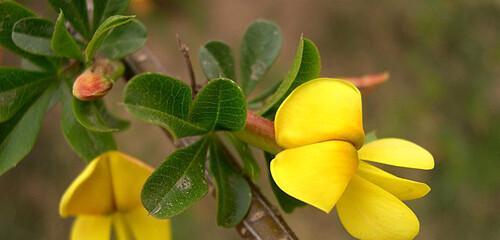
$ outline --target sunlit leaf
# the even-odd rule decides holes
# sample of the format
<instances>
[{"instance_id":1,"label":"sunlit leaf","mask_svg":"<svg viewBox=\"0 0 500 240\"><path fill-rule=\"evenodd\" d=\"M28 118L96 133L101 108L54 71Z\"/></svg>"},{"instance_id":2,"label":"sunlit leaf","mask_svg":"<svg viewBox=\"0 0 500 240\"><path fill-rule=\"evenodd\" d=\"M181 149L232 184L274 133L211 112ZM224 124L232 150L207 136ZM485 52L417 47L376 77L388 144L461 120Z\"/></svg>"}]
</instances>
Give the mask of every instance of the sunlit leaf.
<instances>
[{"instance_id":1,"label":"sunlit leaf","mask_svg":"<svg viewBox=\"0 0 500 240\"><path fill-rule=\"evenodd\" d=\"M182 212L204 196L208 191L208 186L205 179L204 170L204 162L207 150L207 139L203 138L197 142L185 148L177 150L173 153L153 172L144 185L141 196L144 207L148 210L151 215L160 218L170 218Z\"/></svg>"},{"instance_id":2,"label":"sunlit leaf","mask_svg":"<svg viewBox=\"0 0 500 240\"><path fill-rule=\"evenodd\" d=\"M8 49L37 65L45 69L54 70L54 65L46 57L34 55L23 50L17 47L12 40L11 36L12 34L12 29L15 23L21 19L28 17L35 17L35 14L21 5L15 2L11 1L0 1L0 44L7 49Z\"/></svg>"},{"instance_id":3,"label":"sunlit leaf","mask_svg":"<svg viewBox=\"0 0 500 240\"><path fill-rule=\"evenodd\" d=\"M129 126L129 122L118 118L111 114L106 108L102 100L86 101L81 101L75 98L73 98L72 106L74 115L79 123L86 128L92 131L101 132L111 132L120 131L125 129Z\"/></svg>"},{"instance_id":4,"label":"sunlit leaf","mask_svg":"<svg viewBox=\"0 0 500 240\"><path fill-rule=\"evenodd\" d=\"M190 112L190 120L195 124L207 130L224 130L235 131L240 130L245 126L246 120L246 102L243 93L236 83L235 84L232 80L220 78L211 81L200 90L192 104Z\"/></svg>"},{"instance_id":5,"label":"sunlit leaf","mask_svg":"<svg viewBox=\"0 0 500 240\"><path fill-rule=\"evenodd\" d=\"M67 30L65 24L65 20L63 12L61 11L58 17L56 22L54 31L52 35L51 44L52 49L57 55L69 58L73 58L78 60L83 61L82 51L77 43L70 34Z\"/></svg>"},{"instance_id":6,"label":"sunlit leaf","mask_svg":"<svg viewBox=\"0 0 500 240\"><path fill-rule=\"evenodd\" d=\"M104 41L110 32L117 27L125 24L131 21L135 16L124 16L116 15L108 18L98 27L88 44L85 50L85 58L86 62L90 62L94 57L97 51L101 46Z\"/></svg>"},{"instance_id":7,"label":"sunlit leaf","mask_svg":"<svg viewBox=\"0 0 500 240\"><path fill-rule=\"evenodd\" d=\"M124 94L124 102L128 111L136 117L142 120L150 123L159 125L166 129L175 137L182 137L196 135L206 133L207 130L190 122L188 118L189 110L192 101L191 88L179 80L158 74L152 73L145 73L134 77L127 85Z\"/></svg>"},{"instance_id":8,"label":"sunlit leaf","mask_svg":"<svg viewBox=\"0 0 500 240\"><path fill-rule=\"evenodd\" d=\"M241 72L242 76L241 83L242 88L245 94L249 95L256 85L263 77L267 72L277 57L281 48L282 40L282 35L277 25L269 21L263 20L257 20L249 26L243 38L243 42L241 48Z\"/></svg>"},{"instance_id":9,"label":"sunlit leaf","mask_svg":"<svg viewBox=\"0 0 500 240\"><path fill-rule=\"evenodd\" d=\"M8 68L0 67L0 123L9 119L27 104L32 102L34 98L46 89L53 77L51 74L40 72L29 71L20 69Z\"/></svg>"},{"instance_id":10,"label":"sunlit leaf","mask_svg":"<svg viewBox=\"0 0 500 240\"><path fill-rule=\"evenodd\" d=\"M51 87L46 90L40 97L32 102L32 104L26 106L8 121L0 124L0 175L16 165L20 161L29 153L34 145L44 117L56 89Z\"/></svg>"},{"instance_id":11,"label":"sunlit leaf","mask_svg":"<svg viewBox=\"0 0 500 240\"><path fill-rule=\"evenodd\" d=\"M147 34L146 29L142 23L134 19L127 23L117 27L112 30L102 43L100 47L99 52L111 59L116 59L124 57L136 51L144 46L146 40Z\"/></svg>"},{"instance_id":12,"label":"sunlit leaf","mask_svg":"<svg viewBox=\"0 0 500 240\"><path fill-rule=\"evenodd\" d=\"M61 10L63 11L66 18L77 31L83 35L87 40L90 36L90 29L89 22L88 18L86 0L49 0L55 11L58 12Z\"/></svg>"},{"instance_id":13,"label":"sunlit leaf","mask_svg":"<svg viewBox=\"0 0 500 240\"><path fill-rule=\"evenodd\" d=\"M199 55L201 65L205 75L207 79L224 78L228 78L232 80L236 80L234 63L234 59L229 46L223 42L217 41L210 41L203 46L200 50Z\"/></svg>"},{"instance_id":14,"label":"sunlit leaf","mask_svg":"<svg viewBox=\"0 0 500 240\"><path fill-rule=\"evenodd\" d=\"M265 114L276 109L281 103L295 88L308 81L318 77L320 72L321 66L319 51L312 41L301 37L294 60L293 64L286 78L281 83L276 91L265 104L258 113Z\"/></svg>"},{"instance_id":15,"label":"sunlit leaf","mask_svg":"<svg viewBox=\"0 0 500 240\"><path fill-rule=\"evenodd\" d=\"M252 196L250 187L247 181L232 164L230 158L229 153L223 149L220 142L214 139L210 145L209 157L210 161L209 165L211 174L214 179L216 187L217 203L217 222L219 226L228 227L233 227L240 223L247 213L250 206Z\"/></svg>"}]
</instances>

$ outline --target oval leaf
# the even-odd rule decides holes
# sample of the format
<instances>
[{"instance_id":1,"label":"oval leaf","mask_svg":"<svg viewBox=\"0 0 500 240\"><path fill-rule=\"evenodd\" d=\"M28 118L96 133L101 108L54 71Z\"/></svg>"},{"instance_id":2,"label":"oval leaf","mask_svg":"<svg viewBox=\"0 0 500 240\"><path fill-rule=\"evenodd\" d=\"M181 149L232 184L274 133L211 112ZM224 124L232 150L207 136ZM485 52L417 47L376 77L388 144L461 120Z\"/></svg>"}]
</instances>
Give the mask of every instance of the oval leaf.
<instances>
[{"instance_id":1,"label":"oval leaf","mask_svg":"<svg viewBox=\"0 0 500 240\"><path fill-rule=\"evenodd\" d=\"M235 76L234 59L232 55L230 47L226 44L222 42L218 41L210 41L203 46L200 50L199 55L201 65L205 75L209 79L222 78L222 77L231 79L236 81Z\"/></svg>"},{"instance_id":2,"label":"oval leaf","mask_svg":"<svg viewBox=\"0 0 500 240\"><path fill-rule=\"evenodd\" d=\"M200 90L193 102L190 112L190 120L195 124L207 130L221 130L236 131L244 128L246 121L246 103L245 98L239 86L231 80L221 78L212 80Z\"/></svg>"},{"instance_id":3,"label":"oval leaf","mask_svg":"<svg viewBox=\"0 0 500 240\"><path fill-rule=\"evenodd\" d=\"M127 23L131 21L135 16L124 16L116 15L108 18L98 27L88 44L85 50L85 58L86 62L90 62L94 57L96 52L101 46L103 42L108 35L110 31L117 27Z\"/></svg>"},{"instance_id":4,"label":"oval leaf","mask_svg":"<svg viewBox=\"0 0 500 240\"><path fill-rule=\"evenodd\" d=\"M84 127L90 130L98 132L111 132L120 131L125 129L129 126L129 122L118 118L112 115L106 108L102 100L88 101L81 101L73 97L73 112L78 122Z\"/></svg>"},{"instance_id":5,"label":"oval leaf","mask_svg":"<svg viewBox=\"0 0 500 240\"><path fill-rule=\"evenodd\" d=\"M146 39L147 33L146 29L142 23L134 19L126 24L119 26L113 29L105 39L100 47L99 52L111 59L117 59L122 58L136 51L144 46Z\"/></svg>"},{"instance_id":6,"label":"oval leaf","mask_svg":"<svg viewBox=\"0 0 500 240\"><path fill-rule=\"evenodd\" d=\"M44 19L34 18L25 18L15 23L12 34L12 39L16 46L25 51L34 54L38 55L51 56L55 56L55 54L51 48L51 38L54 31L54 27L53 23L49 21Z\"/></svg>"},{"instance_id":7,"label":"oval leaf","mask_svg":"<svg viewBox=\"0 0 500 240\"><path fill-rule=\"evenodd\" d=\"M6 68L0 67L0 123L9 119L27 104L33 101L33 99L46 89L52 77L51 75L46 73L23 70L22 69Z\"/></svg>"},{"instance_id":8,"label":"oval leaf","mask_svg":"<svg viewBox=\"0 0 500 240\"><path fill-rule=\"evenodd\" d=\"M15 23L20 20L27 17L33 17L36 15L21 5L15 2L11 1L0 1L0 44L6 48L10 50L37 65L45 69L54 70L54 65L45 57L31 54L17 47L12 40L11 36L12 34L12 29Z\"/></svg>"},{"instance_id":9,"label":"oval leaf","mask_svg":"<svg viewBox=\"0 0 500 240\"><path fill-rule=\"evenodd\" d=\"M179 80L158 74L152 73L145 73L135 77L127 84L124 94L124 102L128 111L137 118L150 123L159 125L166 129L175 137L182 137L202 134L207 132L207 130L188 121L189 107L192 100L191 88Z\"/></svg>"},{"instance_id":10,"label":"oval leaf","mask_svg":"<svg viewBox=\"0 0 500 240\"><path fill-rule=\"evenodd\" d=\"M170 218L182 212L205 195L208 191L208 187L204 175L204 162L207 150L207 139L203 138L192 145L174 152L158 167L146 181L143 188L141 196L144 207L148 210L150 214L158 218Z\"/></svg>"},{"instance_id":11,"label":"oval leaf","mask_svg":"<svg viewBox=\"0 0 500 240\"><path fill-rule=\"evenodd\" d=\"M57 55L69 58L73 58L78 60L83 61L82 51L76 42L71 35L67 30L65 24L65 20L62 10L57 19L51 41L51 45L52 49Z\"/></svg>"},{"instance_id":12,"label":"oval leaf","mask_svg":"<svg viewBox=\"0 0 500 240\"><path fill-rule=\"evenodd\" d=\"M249 209L252 197L250 186L246 180L231 163L229 153L223 149L218 141L214 140L210 145L209 159L210 159L209 169L215 181L217 200L217 222L219 226L228 227L233 227L240 223L247 213Z\"/></svg>"},{"instance_id":13,"label":"oval leaf","mask_svg":"<svg viewBox=\"0 0 500 240\"><path fill-rule=\"evenodd\" d=\"M282 40L282 35L277 25L269 21L263 20L257 20L249 26L243 38L241 49L241 71L242 77L241 84L242 88L246 95L249 95L256 85L267 72L277 57L281 48Z\"/></svg>"},{"instance_id":14,"label":"oval leaf","mask_svg":"<svg viewBox=\"0 0 500 240\"><path fill-rule=\"evenodd\" d=\"M257 181L260 175L260 168L257 161L254 156L252 152L252 150L248 144L244 142L239 139L234 135L232 133L228 133L227 135L229 139L234 146L242 160L243 164L243 169L242 169L247 176L254 181Z\"/></svg>"},{"instance_id":15,"label":"oval leaf","mask_svg":"<svg viewBox=\"0 0 500 240\"><path fill-rule=\"evenodd\" d=\"M287 77L283 80L276 91L264 105L259 112L261 114L266 114L276 110L281 103L295 88L308 81L318 77L321 69L321 62L318 49L312 41L306 38L301 37L294 60L292 67L288 73Z\"/></svg>"},{"instance_id":16,"label":"oval leaf","mask_svg":"<svg viewBox=\"0 0 500 240\"><path fill-rule=\"evenodd\" d=\"M42 94L40 98L34 101L33 104L26 106L23 110L18 112L15 116L8 121L0 124L0 175L16 165L20 161L29 153L34 145L43 120L44 115L49 107L55 88L49 88Z\"/></svg>"}]
</instances>

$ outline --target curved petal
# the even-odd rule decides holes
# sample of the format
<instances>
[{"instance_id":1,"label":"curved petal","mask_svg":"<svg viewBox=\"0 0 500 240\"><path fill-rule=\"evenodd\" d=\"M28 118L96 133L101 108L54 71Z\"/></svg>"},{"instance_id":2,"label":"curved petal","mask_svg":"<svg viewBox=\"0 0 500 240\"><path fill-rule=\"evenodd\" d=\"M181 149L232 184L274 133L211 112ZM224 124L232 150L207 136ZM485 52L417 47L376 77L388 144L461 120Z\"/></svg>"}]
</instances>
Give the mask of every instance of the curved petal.
<instances>
[{"instance_id":1,"label":"curved petal","mask_svg":"<svg viewBox=\"0 0 500 240\"><path fill-rule=\"evenodd\" d=\"M358 170L356 174L382 188L395 196L401 200L411 200L420 198L426 195L430 190L430 188L427 184L398 177L387 172L370 164L360 161L359 165Z\"/></svg>"},{"instance_id":2,"label":"curved petal","mask_svg":"<svg viewBox=\"0 0 500 240\"><path fill-rule=\"evenodd\" d=\"M86 215L82 215L77 217L73 225L71 232L71 240L90 240L88 239L97 240L109 240L111 235L111 216Z\"/></svg>"},{"instance_id":3,"label":"curved petal","mask_svg":"<svg viewBox=\"0 0 500 240\"><path fill-rule=\"evenodd\" d=\"M109 166L105 157L99 156L87 165L83 172L73 181L62 197L59 207L60 215L64 217L71 215L82 215L80 214L97 215L108 214L114 211L114 205L111 181Z\"/></svg>"},{"instance_id":4,"label":"curved petal","mask_svg":"<svg viewBox=\"0 0 500 240\"><path fill-rule=\"evenodd\" d=\"M278 109L275 120L275 130L277 143L286 149L329 140L341 140L350 142L357 148L361 147L364 141L364 133L362 121L362 112L361 95L359 91L355 86L348 82L343 80L327 78L319 78L308 82L295 89L286 99Z\"/></svg>"},{"instance_id":5,"label":"curved petal","mask_svg":"<svg viewBox=\"0 0 500 240\"><path fill-rule=\"evenodd\" d=\"M136 240L171 240L171 229L170 220L160 219L155 218L147 213L145 209L141 207L134 209L124 215L125 218Z\"/></svg>"},{"instance_id":6,"label":"curved petal","mask_svg":"<svg viewBox=\"0 0 500 240\"><path fill-rule=\"evenodd\" d=\"M142 206L140 194L145 181L150 175L153 169L140 161L121 152L113 151L105 154L109 161L111 172L115 204L118 211L126 211Z\"/></svg>"},{"instance_id":7,"label":"curved petal","mask_svg":"<svg viewBox=\"0 0 500 240\"><path fill-rule=\"evenodd\" d=\"M352 179L344 194L339 200L337 204L337 211L342 224L351 235L359 239L368 240L404 240L413 239L419 233L419 221L415 214L402 202L394 196L372 183L360 177L355 175Z\"/></svg>"},{"instance_id":8,"label":"curved petal","mask_svg":"<svg viewBox=\"0 0 500 240\"><path fill-rule=\"evenodd\" d=\"M73 182L64 194L60 204L60 215L64 217L70 215L78 215L82 214L93 215L108 214L115 211L126 211L141 206L140 192L145 181L153 169L136 159L122 153L115 151L111 151L101 155L88 164L84 170Z\"/></svg>"},{"instance_id":9,"label":"curved petal","mask_svg":"<svg viewBox=\"0 0 500 240\"><path fill-rule=\"evenodd\" d=\"M427 150L409 141L395 138L385 138L383 139L375 140L363 146L358 152L359 158L363 160L376 162L395 166L428 170L434 168L434 158Z\"/></svg>"},{"instance_id":10,"label":"curved petal","mask_svg":"<svg viewBox=\"0 0 500 240\"><path fill-rule=\"evenodd\" d=\"M342 141L328 141L320 143L308 145L303 147L288 149L281 152L271 161L271 173L274 180L279 187L289 195L318 208L328 213L333 207L343 192L357 168L358 161L355 148L349 143Z\"/></svg>"}]
</instances>

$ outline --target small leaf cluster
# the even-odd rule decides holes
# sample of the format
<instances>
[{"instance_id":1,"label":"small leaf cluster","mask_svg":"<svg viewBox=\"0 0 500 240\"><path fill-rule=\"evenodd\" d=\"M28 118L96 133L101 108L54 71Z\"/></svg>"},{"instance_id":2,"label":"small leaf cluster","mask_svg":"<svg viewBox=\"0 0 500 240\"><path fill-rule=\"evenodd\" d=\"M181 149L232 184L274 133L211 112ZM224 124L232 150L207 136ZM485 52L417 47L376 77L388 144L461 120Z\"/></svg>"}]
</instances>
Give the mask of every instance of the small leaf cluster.
<instances>
[{"instance_id":1,"label":"small leaf cluster","mask_svg":"<svg viewBox=\"0 0 500 240\"><path fill-rule=\"evenodd\" d=\"M71 88L76 77L86 69L93 66L96 56L112 60L118 60L132 53L143 46L146 39L146 28L132 16L124 16L128 4L128 0L93 0L94 10L89 14L86 0L49 0L58 15L54 22L36 15L35 13L18 3L8 0L1 0L0 5L0 45L20 57L23 63L21 68L0 66L0 175L12 168L29 153L35 143L46 112L60 102L63 106L61 121L61 129L68 143L82 159L89 161L107 150L117 149L112 133L126 128L129 123L112 115L106 108L102 100L83 102L76 99L71 95Z\"/></svg>"}]
</instances>

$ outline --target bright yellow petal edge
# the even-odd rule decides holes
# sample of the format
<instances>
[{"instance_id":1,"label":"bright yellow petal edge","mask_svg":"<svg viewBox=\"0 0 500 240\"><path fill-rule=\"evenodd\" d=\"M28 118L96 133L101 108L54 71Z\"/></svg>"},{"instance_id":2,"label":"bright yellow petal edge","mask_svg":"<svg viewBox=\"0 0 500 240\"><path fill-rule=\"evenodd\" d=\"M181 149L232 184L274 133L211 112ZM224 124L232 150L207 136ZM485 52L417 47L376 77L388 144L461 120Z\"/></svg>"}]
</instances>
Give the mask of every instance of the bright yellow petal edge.
<instances>
[{"instance_id":1,"label":"bright yellow petal edge","mask_svg":"<svg viewBox=\"0 0 500 240\"><path fill-rule=\"evenodd\" d=\"M324 142L285 150L276 155L275 159L272 160L270 168L273 179L280 188L289 195L318 208L327 213L331 211L357 169L358 162L356 150L351 144L343 141L328 141Z\"/></svg>"},{"instance_id":2,"label":"bright yellow petal edge","mask_svg":"<svg viewBox=\"0 0 500 240\"><path fill-rule=\"evenodd\" d=\"M90 239L109 239L112 231L126 239L130 237L140 240L171 240L171 230L170 221L157 219L149 215L142 205L140 199L140 192L143 184L152 171L151 167L132 157L116 151L110 151L99 156L91 162L73 182L64 194L60 203L60 215L64 217L69 216L76 216L71 235L71 240Z\"/></svg>"},{"instance_id":3,"label":"bright yellow petal edge","mask_svg":"<svg viewBox=\"0 0 500 240\"><path fill-rule=\"evenodd\" d=\"M417 216L400 200L376 185L355 174L343 195L339 200L337 204L337 211L342 224L351 235L359 239L366 240L409 240L415 238L418 234L420 225Z\"/></svg>"},{"instance_id":4,"label":"bright yellow petal edge","mask_svg":"<svg viewBox=\"0 0 500 240\"><path fill-rule=\"evenodd\" d=\"M379 139L366 144L358 151L359 157L362 160L371 161L379 163L402 167L429 170L434 168L434 157L425 149L412 142L406 140L395 138L382 138L384 139Z\"/></svg>"},{"instance_id":5,"label":"bright yellow petal edge","mask_svg":"<svg viewBox=\"0 0 500 240\"><path fill-rule=\"evenodd\" d=\"M297 147L329 140L340 140L349 142L359 149L362 145L364 141L364 134L362 118L362 106L361 95L358 89L350 82L338 79L326 78L318 78L303 84L294 90L285 100L278 109L275 119L275 128L276 140L279 145L285 148L290 148Z\"/></svg>"}]
</instances>

